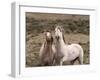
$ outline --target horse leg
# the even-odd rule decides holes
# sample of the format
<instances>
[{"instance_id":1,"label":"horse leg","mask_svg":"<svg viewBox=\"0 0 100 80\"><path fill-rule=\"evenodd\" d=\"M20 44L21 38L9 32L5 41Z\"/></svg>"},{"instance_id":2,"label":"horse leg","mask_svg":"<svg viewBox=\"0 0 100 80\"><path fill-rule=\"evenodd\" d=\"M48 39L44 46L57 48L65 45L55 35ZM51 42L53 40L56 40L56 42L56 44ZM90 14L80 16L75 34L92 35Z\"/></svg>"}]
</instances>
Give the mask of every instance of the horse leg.
<instances>
[{"instance_id":1,"label":"horse leg","mask_svg":"<svg viewBox=\"0 0 100 80\"><path fill-rule=\"evenodd\" d=\"M63 63L63 59L61 59L60 64L61 67Z\"/></svg>"},{"instance_id":2,"label":"horse leg","mask_svg":"<svg viewBox=\"0 0 100 80\"><path fill-rule=\"evenodd\" d=\"M76 58L70 62L72 63L70 64L74 65L75 61L79 58L78 57Z\"/></svg>"},{"instance_id":3,"label":"horse leg","mask_svg":"<svg viewBox=\"0 0 100 80\"><path fill-rule=\"evenodd\" d=\"M83 57L78 56L80 57L78 57L79 64L83 64Z\"/></svg>"},{"instance_id":4,"label":"horse leg","mask_svg":"<svg viewBox=\"0 0 100 80\"><path fill-rule=\"evenodd\" d=\"M61 67L62 66L64 61L67 61L67 58L65 57L63 57L60 62Z\"/></svg>"},{"instance_id":5,"label":"horse leg","mask_svg":"<svg viewBox=\"0 0 100 80\"><path fill-rule=\"evenodd\" d=\"M74 61L71 61L71 65L74 65Z\"/></svg>"},{"instance_id":6,"label":"horse leg","mask_svg":"<svg viewBox=\"0 0 100 80\"><path fill-rule=\"evenodd\" d=\"M78 58L79 63L82 64L83 64L83 60L84 56L83 55L84 53L82 48L81 48L79 57Z\"/></svg>"}]
</instances>

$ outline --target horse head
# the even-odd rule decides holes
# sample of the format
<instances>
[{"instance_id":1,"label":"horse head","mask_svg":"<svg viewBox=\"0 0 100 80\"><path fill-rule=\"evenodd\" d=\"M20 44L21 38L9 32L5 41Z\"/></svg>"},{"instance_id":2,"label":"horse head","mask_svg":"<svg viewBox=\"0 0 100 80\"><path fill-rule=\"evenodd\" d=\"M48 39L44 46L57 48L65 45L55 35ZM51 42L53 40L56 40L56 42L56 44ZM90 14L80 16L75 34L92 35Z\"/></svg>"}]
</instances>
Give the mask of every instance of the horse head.
<instances>
[{"instance_id":1,"label":"horse head","mask_svg":"<svg viewBox=\"0 0 100 80\"><path fill-rule=\"evenodd\" d=\"M53 37L51 32L49 31L45 31L44 33L46 41L49 42L53 43L51 42L53 42Z\"/></svg>"},{"instance_id":2,"label":"horse head","mask_svg":"<svg viewBox=\"0 0 100 80\"><path fill-rule=\"evenodd\" d=\"M58 25L57 25L55 29L55 36L56 40L60 40L58 39L63 38L64 40L64 35L63 34L64 30L62 26Z\"/></svg>"}]
</instances>

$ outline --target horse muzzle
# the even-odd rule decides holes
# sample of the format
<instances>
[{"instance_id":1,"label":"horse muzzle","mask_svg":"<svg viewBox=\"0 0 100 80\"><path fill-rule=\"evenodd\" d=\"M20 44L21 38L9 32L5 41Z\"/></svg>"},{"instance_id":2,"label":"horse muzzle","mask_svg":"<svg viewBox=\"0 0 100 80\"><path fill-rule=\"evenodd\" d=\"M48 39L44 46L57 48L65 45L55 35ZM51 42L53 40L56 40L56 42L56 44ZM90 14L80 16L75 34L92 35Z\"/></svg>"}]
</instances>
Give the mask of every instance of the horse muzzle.
<instances>
[{"instance_id":1,"label":"horse muzzle","mask_svg":"<svg viewBox=\"0 0 100 80\"><path fill-rule=\"evenodd\" d=\"M59 36L56 36L56 39L59 40Z\"/></svg>"}]
</instances>

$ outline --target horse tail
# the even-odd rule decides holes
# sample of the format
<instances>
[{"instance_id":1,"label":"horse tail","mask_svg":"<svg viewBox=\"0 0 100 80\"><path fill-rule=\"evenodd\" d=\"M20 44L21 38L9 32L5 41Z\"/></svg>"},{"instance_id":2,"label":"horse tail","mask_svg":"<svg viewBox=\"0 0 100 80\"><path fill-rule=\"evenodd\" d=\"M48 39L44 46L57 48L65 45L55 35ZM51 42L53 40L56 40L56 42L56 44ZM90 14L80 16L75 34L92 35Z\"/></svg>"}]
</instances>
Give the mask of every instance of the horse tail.
<instances>
[{"instance_id":1,"label":"horse tail","mask_svg":"<svg viewBox=\"0 0 100 80\"><path fill-rule=\"evenodd\" d=\"M84 56L84 52L82 46L78 44L74 44L77 48L78 50L79 48L79 53L78 60L80 64L83 64Z\"/></svg>"},{"instance_id":2,"label":"horse tail","mask_svg":"<svg viewBox=\"0 0 100 80\"><path fill-rule=\"evenodd\" d=\"M82 47L80 45L80 50L79 59L78 59L80 64L83 64L84 58L84 52Z\"/></svg>"}]
</instances>

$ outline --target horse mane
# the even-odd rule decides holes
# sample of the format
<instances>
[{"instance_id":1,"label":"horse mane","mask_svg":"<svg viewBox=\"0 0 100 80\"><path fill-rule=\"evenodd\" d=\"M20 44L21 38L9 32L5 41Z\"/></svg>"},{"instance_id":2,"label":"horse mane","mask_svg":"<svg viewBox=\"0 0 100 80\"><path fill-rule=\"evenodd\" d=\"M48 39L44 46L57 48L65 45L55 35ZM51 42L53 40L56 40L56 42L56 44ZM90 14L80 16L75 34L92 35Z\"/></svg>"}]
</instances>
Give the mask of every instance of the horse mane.
<instances>
[{"instance_id":1,"label":"horse mane","mask_svg":"<svg viewBox=\"0 0 100 80\"><path fill-rule=\"evenodd\" d=\"M64 43L66 43L65 38L63 33L63 37Z\"/></svg>"}]
</instances>

